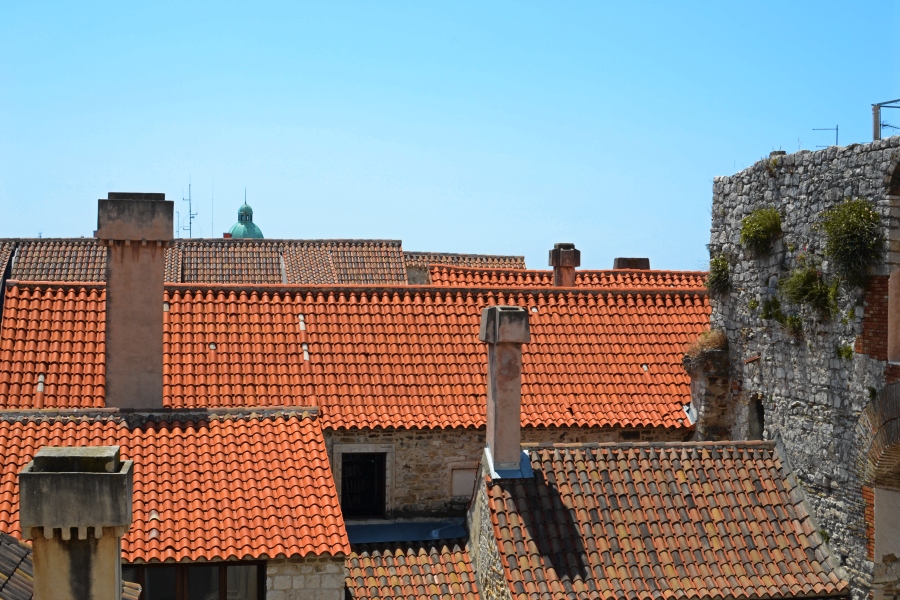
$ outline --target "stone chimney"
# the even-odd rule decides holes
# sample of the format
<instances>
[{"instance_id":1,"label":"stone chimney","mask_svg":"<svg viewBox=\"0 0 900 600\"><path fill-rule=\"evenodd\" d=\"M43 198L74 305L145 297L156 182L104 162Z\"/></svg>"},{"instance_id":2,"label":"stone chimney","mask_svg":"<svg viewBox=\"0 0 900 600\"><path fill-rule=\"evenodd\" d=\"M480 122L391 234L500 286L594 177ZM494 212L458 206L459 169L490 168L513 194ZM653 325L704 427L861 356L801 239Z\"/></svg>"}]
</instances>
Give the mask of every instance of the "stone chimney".
<instances>
[{"instance_id":1,"label":"stone chimney","mask_svg":"<svg viewBox=\"0 0 900 600\"><path fill-rule=\"evenodd\" d=\"M106 200L98 200L98 228L95 234L101 244L107 247L106 290L106 407L149 409L162 407L163 361L163 310L165 263L165 249L173 237L173 201L165 201L165 194L147 193L111 193Z\"/></svg>"},{"instance_id":2,"label":"stone chimney","mask_svg":"<svg viewBox=\"0 0 900 600\"><path fill-rule=\"evenodd\" d=\"M487 390L487 445L495 471L506 470L519 470L521 466L521 398L522 344L530 342L530 333L528 313L523 307L493 306L483 309L481 321L479 339L488 345Z\"/></svg>"},{"instance_id":3,"label":"stone chimney","mask_svg":"<svg viewBox=\"0 0 900 600\"><path fill-rule=\"evenodd\" d=\"M580 266L580 251L576 249L574 244L570 243L557 243L549 253L549 265L553 267L553 285L557 287L575 287L575 268Z\"/></svg>"},{"instance_id":4,"label":"stone chimney","mask_svg":"<svg viewBox=\"0 0 900 600\"><path fill-rule=\"evenodd\" d=\"M614 259L613 270L621 269L644 270L650 270L650 263L649 258L633 258L618 257Z\"/></svg>"},{"instance_id":5,"label":"stone chimney","mask_svg":"<svg viewBox=\"0 0 900 600\"><path fill-rule=\"evenodd\" d=\"M133 461L120 461L118 446L73 448L43 447L19 474L20 496L20 520L23 537L33 540L34 600L120 600L122 592L121 565L121 538L130 526L132 519Z\"/></svg>"}]
</instances>

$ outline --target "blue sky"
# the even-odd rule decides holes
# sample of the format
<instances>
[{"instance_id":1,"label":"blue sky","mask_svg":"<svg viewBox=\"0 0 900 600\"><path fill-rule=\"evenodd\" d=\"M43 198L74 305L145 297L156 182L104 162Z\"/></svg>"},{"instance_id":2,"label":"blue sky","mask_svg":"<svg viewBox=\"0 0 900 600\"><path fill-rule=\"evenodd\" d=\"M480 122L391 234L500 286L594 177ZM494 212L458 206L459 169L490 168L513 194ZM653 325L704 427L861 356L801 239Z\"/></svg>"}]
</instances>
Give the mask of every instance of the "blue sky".
<instances>
[{"instance_id":1,"label":"blue sky","mask_svg":"<svg viewBox=\"0 0 900 600\"><path fill-rule=\"evenodd\" d=\"M833 134L812 129L839 125L841 145L871 140L871 104L900 97L900 2L436 3L146 3L3 3L0 15L0 237L90 236L96 225L96 200L110 191L164 191L184 217L189 179L195 201L194 236L219 236L233 224L246 187L256 222L268 238L402 238L405 249L477 253L524 254L530 268L544 268L553 242L576 242L586 268L610 268L615 256L649 256L654 268L706 268L712 178L742 169L775 149L794 151L833 143ZM885 120L900 125L900 110L885 111Z\"/></svg>"}]
</instances>

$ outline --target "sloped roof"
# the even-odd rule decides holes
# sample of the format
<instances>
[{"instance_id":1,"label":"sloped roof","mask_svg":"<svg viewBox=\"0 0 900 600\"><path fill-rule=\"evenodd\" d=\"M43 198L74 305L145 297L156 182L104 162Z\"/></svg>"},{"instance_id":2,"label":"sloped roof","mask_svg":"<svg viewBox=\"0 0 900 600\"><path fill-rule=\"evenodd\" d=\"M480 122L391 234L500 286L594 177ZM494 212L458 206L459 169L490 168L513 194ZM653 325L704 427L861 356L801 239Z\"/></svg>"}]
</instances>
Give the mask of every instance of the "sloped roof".
<instances>
[{"instance_id":1,"label":"sloped roof","mask_svg":"<svg viewBox=\"0 0 900 600\"><path fill-rule=\"evenodd\" d=\"M0 597L4 600L30 600L33 595L33 567L30 547L10 536L0 532Z\"/></svg>"},{"instance_id":2,"label":"sloped roof","mask_svg":"<svg viewBox=\"0 0 900 600\"><path fill-rule=\"evenodd\" d=\"M404 258L400 241L392 240L281 240L185 239L175 239L166 251L166 282L177 283L277 284L372 284L401 285L407 282ZM54 282L104 282L107 250L93 239L38 239L22 240L0 240L0 265L4 253L17 249L14 266L9 279L23 281Z\"/></svg>"},{"instance_id":3,"label":"sloped roof","mask_svg":"<svg viewBox=\"0 0 900 600\"><path fill-rule=\"evenodd\" d=\"M5 270L9 263L15 248L15 243L11 240L4 240L0 239L0 278L5 274Z\"/></svg>"},{"instance_id":4,"label":"sloped roof","mask_svg":"<svg viewBox=\"0 0 900 600\"><path fill-rule=\"evenodd\" d=\"M421 542L402 542L375 544L354 544L346 562L347 568L346 587L353 599L368 598L418 600L476 600L480 598L465 540L436 540Z\"/></svg>"},{"instance_id":5,"label":"sloped roof","mask_svg":"<svg viewBox=\"0 0 900 600\"><path fill-rule=\"evenodd\" d=\"M93 239L37 239L15 241L16 249L15 258L10 278L18 280L68 282L93 282L105 280L106 262L106 248L101 246Z\"/></svg>"},{"instance_id":6,"label":"sloped roof","mask_svg":"<svg viewBox=\"0 0 900 600\"><path fill-rule=\"evenodd\" d=\"M346 555L350 550L319 422L313 410L255 416L208 413L172 414L134 422L137 416L102 415L0 414L0 446L7 457L0 466L0 530L20 538L18 473L42 446L120 445L123 459L134 460L133 523L121 542L124 562L243 560L314 555Z\"/></svg>"},{"instance_id":7,"label":"sloped roof","mask_svg":"<svg viewBox=\"0 0 900 600\"><path fill-rule=\"evenodd\" d=\"M438 264L468 267L502 268L511 269L525 269L525 260L523 256L487 255L448 253L404 251L404 258L407 267L425 267Z\"/></svg>"},{"instance_id":8,"label":"sloped roof","mask_svg":"<svg viewBox=\"0 0 900 600\"><path fill-rule=\"evenodd\" d=\"M590 598L626 599L665 598L782 598L847 594L848 582L838 576L839 563L832 558L803 503L802 491L792 482L771 442L723 442L719 443L599 444L528 448L535 475L532 479L498 480L486 483L490 513L503 566L514 600Z\"/></svg>"},{"instance_id":9,"label":"sloped roof","mask_svg":"<svg viewBox=\"0 0 900 600\"><path fill-rule=\"evenodd\" d=\"M689 427L682 407L690 402L689 378L681 365L684 349L708 324L710 308L705 292L609 292L542 290L457 290L426 288L302 288L242 289L180 285L167 288L164 324L164 404L170 407L284 405L317 405L324 427L475 427L484 425L486 349L477 339L481 310L490 304L504 304L528 307L533 341L524 346L522 423L526 425ZM0 407L102 406L104 390L105 291L100 286L10 285L0 326ZM38 375L44 374L44 392L37 392Z\"/></svg>"},{"instance_id":10,"label":"sloped roof","mask_svg":"<svg viewBox=\"0 0 900 600\"><path fill-rule=\"evenodd\" d=\"M705 290L706 273L693 271L620 270L576 270L575 287L615 289L682 289ZM431 285L450 287L553 287L553 270L504 269L451 267L440 265L433 265L429 268Z\"/></svg>"}]
</instances>

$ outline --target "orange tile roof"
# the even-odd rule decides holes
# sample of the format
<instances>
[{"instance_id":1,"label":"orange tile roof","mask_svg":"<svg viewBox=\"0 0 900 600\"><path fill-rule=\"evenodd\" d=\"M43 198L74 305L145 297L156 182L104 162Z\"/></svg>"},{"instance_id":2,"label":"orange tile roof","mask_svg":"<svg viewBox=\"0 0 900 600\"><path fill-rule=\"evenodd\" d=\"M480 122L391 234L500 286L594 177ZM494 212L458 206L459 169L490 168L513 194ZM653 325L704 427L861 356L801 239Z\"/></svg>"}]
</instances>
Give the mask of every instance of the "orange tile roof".
<instances>
[{"instance_id":1,"label":"orange tile roof","mask_svg":"<svg viewBox=\"0 0 900 600\"><path fill-rule=\"evenodd\" d=\"M705 290L706 273L695 271L671 271L621 270L576 270L576 287L622 289L682 289ZM440 265L431 265L430 270L431 285L450 287L553 287L553 272L548 270L502 269L451 267Z\"/></svg>"},{"instance_id":2,"label":"orange tile roof","mask_svg":"<svg viewBox=\"0 0 900 600\"><path fill-rule=\"evenodd\" d=\"M116 415L94 416L0 415L0 445L6 457L0 468L0 530L20 538L18 472L44 445L63 446L120 445L123 459L134 460L133 522L121 545L124 562L243 560L314 555L346 555L350 549L321 429L314 413L276 413L257 417L223 414L171 414L130 424Z\"/></svg>"},{"instance_id":3,"label":"orange tile roof","mask_svg":"<svg viewBox=\"0 0 900 600\"><path fill-rule=\"evenodd\" d=\"M404 258L407 267L426 267L437 264L454 265L464 267L475 267L517 269L525 269L525 260L523 256L489 255L404 251Z\"/></svg>"},{"instance_id":4,"label":"orange tile roof","mask_svg":"<svg viewBox=\"0 0 900 600\"><path fill-rule=\"evenodd\" d=\"M66 282L90 282L105 281L106 259L106 248L98 245L95 239L44 239L15 241L16 251L10 278L20 280Z\"/></svg>"},{"instance_id":5,"label":"orange tile roof","mask_svg":"<svg viewBox=\"0 0 900 600\"><path fill-rule=\"evenodd\" d=\"M401 285L407 282L404 258L400 242L392 240L243 240L221 239L176 239L166 251L166 281L176 283L277 284L372 284ZM104 282L107 250L94 239L64 239L0 240L0 265L5 266L11 252L16 251L10 279L22 281L61 282ZM0 278L4 270L0 266Z\"/></svg>"},{"instance_id":6,"label":"orange tile roof","mask_svg":"<svg viewBox=\"0 0 900 600\"><path fill-rule=\"evenodd\" d=\"M848 592L848 582L838 575L839 564L830 554L803 503L802 490L791 483L772 442L725 442L711 443L591 445L529 448L535 478L488 481L488 504L501 559L514 600L589 598L621 599L674 598L777 598L838 595Z\"/></svg>"},{"instance_id":7,"label":"orange tile roof","mask_svg":"<svg viewBox=\"0 0 900 600\"><path fill-rule=\"evenodd\" d=\"M346 562L347 570L346 586L353 599L369 598L417 600L476 600L480 598L465 540L435 541L353 545Z\"/></svg>"},{"instance_id":8,"label":"orange tile roof","mask_svg":"<svg viewBox=\"0 0 900 600\"><path fill-rule=\"evenodd\" d=\"M684 349L708 324L710 309L706 293L531 290L458 290L404 287L391 289L295 288L242 290L207 286L170 286L166 293L164 348L164 404L171 407L283 405L319 405L324 427L476 427L485 424L485 347L477 339L481 309L494 303L529 307L533 342L524 346L523 425L688 427L682 407L690 402L689 378L680 365ZM8 287L0 331L0 407L103 406L105 291L100 287L20 284ZM38 375L44 374L44 392L38 393Z\"/></svg>"}]
</instances>

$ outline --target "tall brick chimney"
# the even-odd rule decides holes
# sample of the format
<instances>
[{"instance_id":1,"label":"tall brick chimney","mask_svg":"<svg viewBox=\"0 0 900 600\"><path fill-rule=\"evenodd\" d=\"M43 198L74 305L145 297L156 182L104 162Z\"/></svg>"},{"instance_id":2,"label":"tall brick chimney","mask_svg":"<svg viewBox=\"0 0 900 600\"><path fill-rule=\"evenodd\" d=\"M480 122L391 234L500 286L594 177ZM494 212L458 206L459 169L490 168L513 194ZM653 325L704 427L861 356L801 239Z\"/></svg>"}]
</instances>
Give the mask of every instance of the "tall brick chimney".
<instances>
[{"instance_id":1,"label":"tall brick chimney","mask_svg":"<svg viewBox=\"0 0 900 600\"><path fill-rule=\"evenodd\" d=\"M553 285L557 287L575 287L575 268L580 266L580 251L576 249L574 244L570 243L557 243L549 253L549 265L553 267Z\"/></svg>"},{"instance_id":2,"label":"tall brick chimney","mask_svg":"<svg viewBox=\"0 0 900 600\"><path fill-rule=\"evenodd\" d=\"M521 398L522 344L530 342L530 333L528 313L523 307L493 306L483 309L481 321L479 339L488 345L487 390L487 444L495 470L519 470L521 465Z\"/></svg>"},{"instance_id":3,"label":"tall brick chimney","mask_svg":"<svg viewBox=\"0 0 900 600\"><path fill-rule=\"evenodd\" d=\"M132 522L133 461L120 461L118 446L73 448L43 447L19 474L20 494L20 521L23 537L33 540L34 600L120 600L122 592L121 561L121 538Z\"/></svg>"},{"instance_id":4,"label":"tall brick chimney","mask_svg":"<svg viewBox=\"0 0 900 600\"><path fill-rule=\"evenodd\" d=\"M106 291L106 387L105 402L108 407L147 409L162 407L163 361L163 311L165 260L165 248L173 237L173 201L165 201L165 194L149 193L111 193L106 200L98 200L98 228L96 234L100 244L107 246Z\"/></svg>"}]
</instances>

